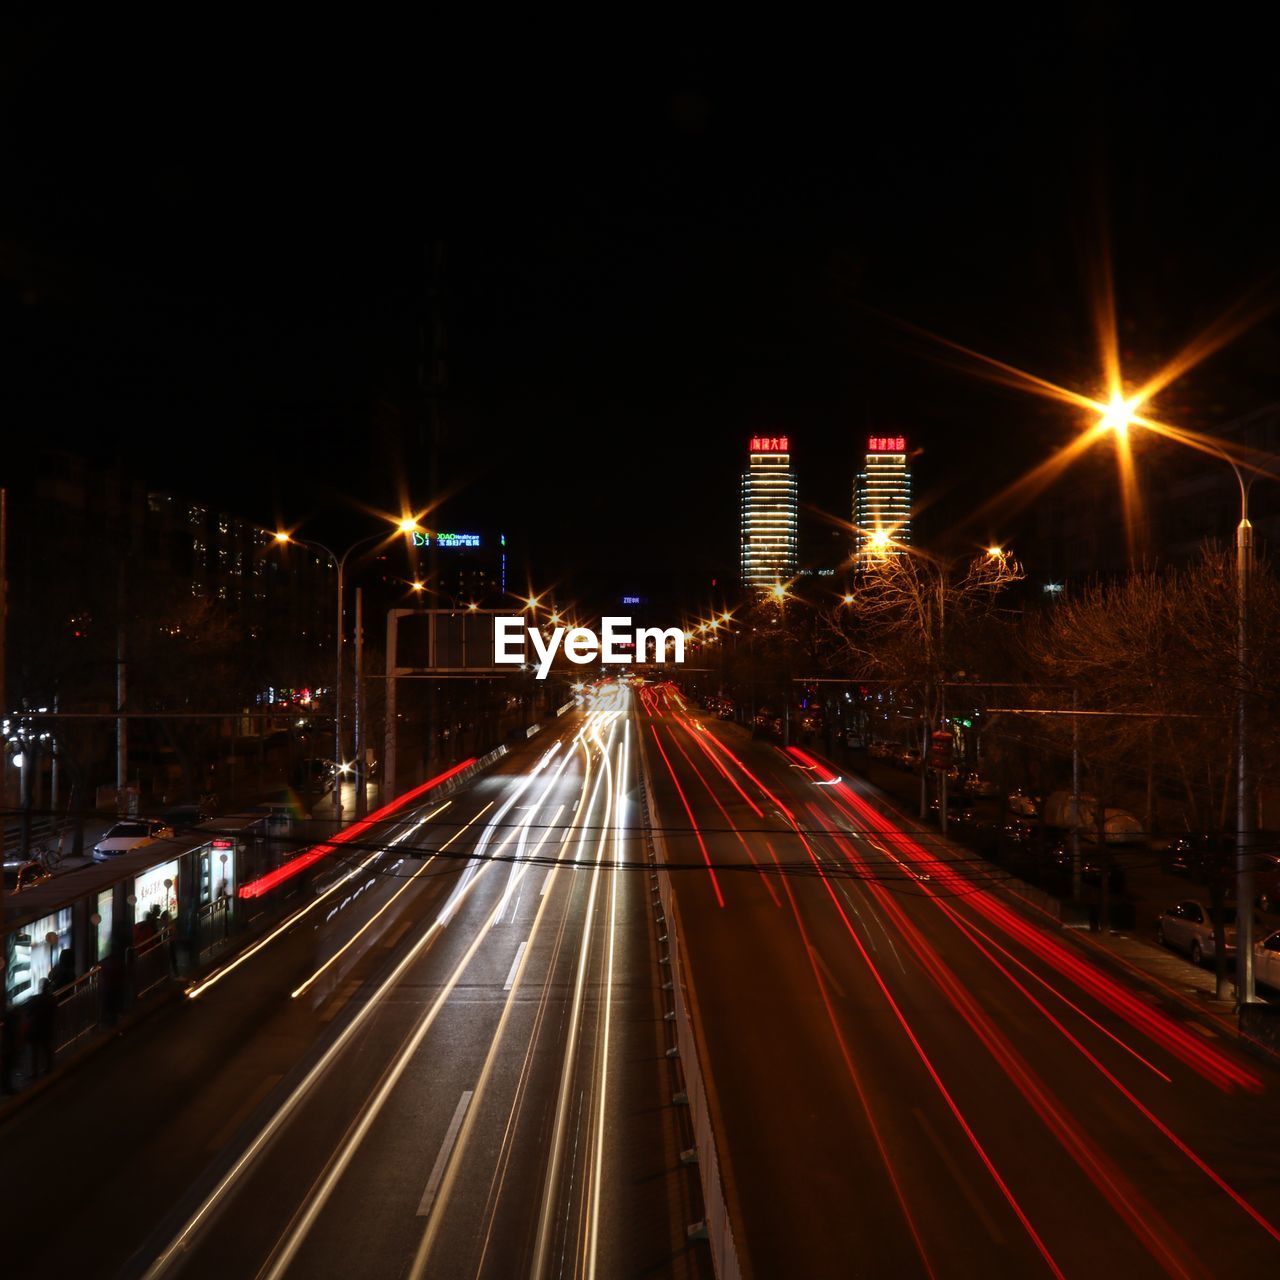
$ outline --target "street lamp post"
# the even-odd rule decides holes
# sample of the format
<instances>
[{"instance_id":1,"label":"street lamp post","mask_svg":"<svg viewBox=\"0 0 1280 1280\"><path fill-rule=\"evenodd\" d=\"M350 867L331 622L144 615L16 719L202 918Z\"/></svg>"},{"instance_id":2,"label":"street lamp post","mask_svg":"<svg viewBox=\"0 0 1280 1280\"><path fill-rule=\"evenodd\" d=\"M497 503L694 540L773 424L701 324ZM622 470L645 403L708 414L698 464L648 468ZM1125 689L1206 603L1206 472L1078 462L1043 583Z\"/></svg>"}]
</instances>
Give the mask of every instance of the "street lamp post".
<instances>
[{"instance_id":1,"label":"street lamp post","mask_svg":"<svg viewBox=\"0 0 1280 1280\"><path fill-rule=\"evenodd\" d=\"M1249 517L1249 494L1252 480L1247 481L1239 465L1223 448L1213 446L1203 437L1198 437L1198 447L1230 465L1240 491L1240 517L1236 534L1236 603L1237 607L1236 662L1236 812L1235 859L1237 927L1237 1005L1257 1003L1254 974L1254 881L1251 842L1253 824L1250 806L1247 740L1248 728L1249 613L1251 581L1254 567L1253 529ZM1147 425L1136 413L1138 401L1124 399L1116 394L1097 425L1124 437L1131 424Z\"/></svg>"},{"instance_id":2,"label":"street lamp post","mask_svg":"<svg viewBox=\"0 0 1280 1280\"><path fill-rule=\"evenodd\" d=\"M341 827L343 816L342 794L343 758L342 709L343 687L344 599L345 567L348 558L356 551L388 536L383 533L377 533L358 540L339 555L326 545L312 539L296 538L286 531L280 531L275 534L276 543L303 545L323 552L334 566L337 574L335 693L334 724L334 817L336 826ZM405 518L397 523L397 531L408 534L417 530L417 521ZM361 778L362 772L357 770L357 779Z\"/></svg>"},{"instance_id":3,"label":"street lamp post","mask_svg":"<svg viewBox=\"0 0 1280 1280\"><path fill-rule=\"evenodd\" d=\"M1252 825L1247 754L1249 643L1249 599L1254 560L1254 542L1248 507L1249 488L1238 466L1228 459L1240 487L1241 514L1236 537L1237 633L1237 708L1236 885L1237 907L1237 1002L1242 1005L1257 1002L1254 974L1253 933L1254 881L1251 842Z\"/></svg>"}]
</instances>

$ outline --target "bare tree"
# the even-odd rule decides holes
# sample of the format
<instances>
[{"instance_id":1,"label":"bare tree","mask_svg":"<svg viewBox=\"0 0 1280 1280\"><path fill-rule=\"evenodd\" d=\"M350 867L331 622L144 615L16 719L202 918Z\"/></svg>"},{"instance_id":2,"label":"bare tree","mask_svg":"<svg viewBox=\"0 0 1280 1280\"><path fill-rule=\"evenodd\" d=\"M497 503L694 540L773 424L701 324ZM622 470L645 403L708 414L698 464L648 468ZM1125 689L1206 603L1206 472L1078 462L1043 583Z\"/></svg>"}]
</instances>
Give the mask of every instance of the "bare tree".
<instances>
[{"instance_id":1,"label":"bare tree","mask_svg":"<svg viewBox=\"0 0 1280 1280\"><path fill-rule=\"evenodd\" d=\"M996 619L999 596L1024 575L1020 564L1007 553L991 551L967 561L942 561L914 551L890 553L870 563L846 600L826 610L822 617L831 646L830 661L860 678L890 682L900 710L918 720L921 736L921 817L927 813L927 747L931 732L945 720L946 683L952 675L981 665L979 656Z\"/></svg>"},{"instance_id":2,"label":"bare tree","mask_svg":"<svg viewBox=\"0 0 1280 1280\"><path fill-rule=\"evenodd\" d=\"M1214 549L1189 568L1163 571L1145 570L1111 583L1096 583L1045 612L1027 627L1026 648L1034 676L1043 683L1073 686L1080 691L1080 709L1087 712L1076 725L1082 756L1096 783L1100 814L1115 771L1133 758L1144 760L1153 784L1157 779L1178 793L1188 835L1203 851L1202 864L1214 917L1218 994L1225 995L1227 978L1221 909L1232 883L1228 838L1236 731L1234 709L1242 680L1255 701L1273 702L1278 684L1280 589L1268 565L1258 566L1251 589L1252 659L1248 673L1238 670L1234 649L1236 597L1233 562L1227 554ZM1069 750L1070 719L1046 719L1042 735ZM1254 715L1255 751L1270 734L1270 720Z\"/></svg>"}]
</instances>

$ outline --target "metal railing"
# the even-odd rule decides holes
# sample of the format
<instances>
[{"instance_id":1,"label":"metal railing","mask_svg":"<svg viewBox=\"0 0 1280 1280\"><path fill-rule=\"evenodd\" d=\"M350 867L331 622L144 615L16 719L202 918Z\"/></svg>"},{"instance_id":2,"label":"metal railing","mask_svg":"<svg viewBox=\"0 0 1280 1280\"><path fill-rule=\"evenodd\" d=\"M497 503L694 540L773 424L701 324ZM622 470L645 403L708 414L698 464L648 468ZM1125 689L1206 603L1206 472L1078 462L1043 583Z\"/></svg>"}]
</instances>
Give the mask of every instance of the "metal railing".
<instances>
[{"instance_id":1,"label":"metal railing","mask_svg":"<svg viewBox=\"0 0 1280 1280\"><path fill-rule=\"evenodd\" d=\"M96 1029L102 1018L102 1001L101 968L95 966L79 978L54 992L53 997L56 1003L53 1044L56 1052L61 1052L73 1044L83 1036Z\"/></svg>"},{"instance_id":2,"label":"metal railing","mask_svg":"<svg viewBox=\"0 0 1280 1280\"><path fill-rule=\"evenodd\" d=\"M174 937L173 925L169 925L135 947L132 967L132 981L134 998L140 998L174 976L171 944Z\"/></svg>"},{"instance_id":3,"label":"metal railing","mask_svg":"<svg viewBox=\"0 0 1280 1280\"><path fill-rule=\"evenodd\" d=\"M232 939L232 899L224 895L198 908L195 921L198 956L202 961L227 944Z\"/></svg>"}]
</instances>

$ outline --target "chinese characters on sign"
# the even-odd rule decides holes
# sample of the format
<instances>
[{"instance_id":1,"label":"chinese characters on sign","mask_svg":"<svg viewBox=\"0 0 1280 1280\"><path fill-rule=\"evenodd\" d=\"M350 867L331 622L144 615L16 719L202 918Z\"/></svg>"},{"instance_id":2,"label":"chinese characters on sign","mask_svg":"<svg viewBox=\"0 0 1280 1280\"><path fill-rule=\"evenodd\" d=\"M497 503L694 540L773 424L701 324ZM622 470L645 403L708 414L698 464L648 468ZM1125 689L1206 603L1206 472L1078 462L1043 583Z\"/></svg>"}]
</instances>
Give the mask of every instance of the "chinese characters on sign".
<instances>
[{"instance_id":1,"label":"chinese characters on sign","mask_svg":"<svg viewBox=\"0 0 1280 1280\"><path fill-rule=\"evenodd\" d=\"M750 452L789 452L789 436L773 437L752 436L750 443Z\"/></svg>"},{"instance_id":2,"label":"chinese characters on sign","mask_svg":"<svg viewBox=\"0 0 1280 1280\"><path fill-rule=\"evenodd\" d=\"M439 533L435 535L437 548L478 547L482 544L480 534L473 533ZM412 545L419 547L426 547L430 545L430 534L414 531L412 535Z\"/></svg>"},{"instance_id":3,"label":"chinese characters on sign","mask_svg":"<svg viewBox=\"0 0 1280 1280\"><path fill-rule=\"evenodd\" d=\"M901 453L906 451L905 437L900 435L888 437L870 437L868 441L868 452L880 452Z\"/></svg>"}]
</instances>

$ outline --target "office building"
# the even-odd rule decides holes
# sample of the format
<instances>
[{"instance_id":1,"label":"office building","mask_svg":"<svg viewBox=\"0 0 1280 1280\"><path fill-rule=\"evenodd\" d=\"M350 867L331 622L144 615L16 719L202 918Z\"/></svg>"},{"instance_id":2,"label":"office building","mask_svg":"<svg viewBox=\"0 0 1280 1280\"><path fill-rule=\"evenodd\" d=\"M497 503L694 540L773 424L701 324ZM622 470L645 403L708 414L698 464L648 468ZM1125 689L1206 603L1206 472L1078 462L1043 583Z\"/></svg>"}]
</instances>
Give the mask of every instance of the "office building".
<instances>
[{"instance_id":1,"label":"office building","mask_svg":"<svg viewBox=\"0 0 1280 1280\"><path fill-rule=\"evenodd\" d=\"M768 591L776 582L786 583L796 575L798 560L798 490L796 478L791 466L789 436L757 436L749 440L749 467L742 477L741 500L741 576L744 586Z\"/></svg>"},{"instance_id":2,"label":"office building","mask_svg":"<svg viewBox=\"0 0 1280 1280\"><path fill-rule=\"evenodd\" d=\"M894 544L911 544L911 477L906 438L901 435L876 435L868 439L864 465L855 482L853 494L853 522L855 530L855 559L860 564L864 564L891 549Z\"/></svg>"}]
</instances>

